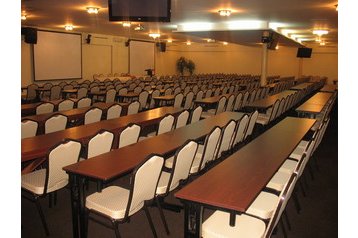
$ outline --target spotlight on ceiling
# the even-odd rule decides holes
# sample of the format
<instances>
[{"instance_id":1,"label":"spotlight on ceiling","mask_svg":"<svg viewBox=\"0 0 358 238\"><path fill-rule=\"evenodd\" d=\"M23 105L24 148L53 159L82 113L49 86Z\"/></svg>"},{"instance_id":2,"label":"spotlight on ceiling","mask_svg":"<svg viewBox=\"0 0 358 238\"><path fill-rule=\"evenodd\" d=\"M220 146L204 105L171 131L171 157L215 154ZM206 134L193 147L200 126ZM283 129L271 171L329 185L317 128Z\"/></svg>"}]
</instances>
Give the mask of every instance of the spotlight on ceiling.
<instances>
[{"instance_id":1,"label":"spotlight on ceiling","mask_svg":"<svg viewBox=\"0 0 358 238\"><path fill-rule=\"evenodd\" d=\"M228 42L223 42L223 45L228 45Z\"/></svg>"},{"instance_id":2,"label":"spotlight on ceiling","mask_svg":"<svg viewBox=\"0 0 358 238\"><path fill-rule=\"evenodd\" d=\"M21 16L21 20L26 20L27 19L27 15L24 13L22 13Z\"/></svg>"},{"instance_id":3,"label":"spotlight on ceiling","mask_svg":"<svg viewBox=\"0 0 358 238\"><path fill-rule=\"evenodd\" d=\"M65 30L69 31L73 30L74 26L73 28L73 25L65 25Z\"/></svg>"},{"instance_id":4,"label":"spotlight on ceiling","mask_svg":"<svg viewBox=\"0 0 358 238\"><path fill-rule=\"evenodd\" d=\"M130 27L131 25L131 23L129 22L124 22L122 23L123 27Z\"/></svg>"},{"instance_id":5,"label":"spotlight on ceiling","mask_svg":"<svg viewBox=\"0 0 358 238\"><path fill-rule=\"evenodd\" d=\"M189 40L188 42L187 40L186 45L191 45L192 44Z\"/></svg>"},{"instance_id":6,"label":"spotlight on ceiling","mask_svg":"<svg viewBox=\"0 0 358 238\"><path fill-rule=\"evenodd\" d=\"M143 31L144 29L144 27L143 26L139 24L139 25L134 28L135 31Z\"/></svg>"},{"instance_id":7,"label":"spotlight on ceiling","mask_svg":"<svg viewBox=\"0 0 358 238\"><path fill-rule=\"evenodd\" d=\"M98 14L99 10L99 8L97 7L88 7L86 8L88 13L91 14Z\"/></svg>"},{"instance_id":8,"label":"spotlight on ceiling","mask_svg":"<svg viewBox=\"0 0 358 238\"><path fill-rule=\"evenodd\" d=\"M327 34L328 34L329 31L328 30L320 29L315 29L317 30L313 30L313 34L320 36Z\"/></svg>"},{"instance_id":9,"label":"spotlight on ceiling","mask_svg":"<svg viewBox=\"0 0 358 238\"><path fill-rule=\"evenodd\" d=\"M172 43L172 39L167 39L168 44L169 43Z\"/></svg>"},{"instance_id":10,"label":"spotlight on ceiling","mask_svg":"<svg viewBox=\"0 0 358 238\"><path fill-rule=\"evenodd\" d=\"M326 45L325 41L321 41L320 44L320 46L325 46Z\"/></svg>"},{"instance_id":11,"label":"spotlight on ceiling","mask_svg":"<svg viewBox=\"0 0 358 238\"><path fill-rule=\"evenodd\" d=\"M153 38L154 39L159 38L160 37L160 33L149 33L149 36Z\"/></svg>"},{"instance_id":12,"label":"spotlight on ceiling","mask_svg":"<svg viewBox=\"0 0 358 238\"><path fill-rule=\"evenodd\" d=\"M231 14L231 10L227 9L220 9L218 12L220 16L230 16Z\"/></svg>"}]
</instances>

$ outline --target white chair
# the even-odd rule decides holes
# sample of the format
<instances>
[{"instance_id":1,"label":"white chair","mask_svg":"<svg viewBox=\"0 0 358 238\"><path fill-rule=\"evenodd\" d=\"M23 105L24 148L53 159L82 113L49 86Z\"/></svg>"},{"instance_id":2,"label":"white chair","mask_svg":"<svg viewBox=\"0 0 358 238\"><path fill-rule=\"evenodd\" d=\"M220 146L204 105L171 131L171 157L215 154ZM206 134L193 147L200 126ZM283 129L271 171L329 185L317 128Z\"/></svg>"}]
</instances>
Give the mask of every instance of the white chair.
<instances>
[{"instance_id":1,"label":"white chair","mask_svg":"<svg viewBox=\"0 0 358 238\"><path fill-rule=\"evenodd\" d=\"M254 128L258 115L258 111L257 110L251 114L250 117L249 123L245 134L244 140L245 140L250 137L252 136Z\"/></svg>"},{"instance_id":2,"label":"white chair","mask_svg":"<svg viewBox=\"0 0 358 238\"><path fill-rule=\"evenodd\" d=\"M151 95L151 98L149 106L150 110L151 109L155 107L155 102L153 98L153 97L157 97L160 96L160 91L159 89L155 89L155 91L154 89Z\"/></svg>"},{"instance_id":3,"label":"white chair","mask_svg":"<svg viewBox=\"0 0 358 238\"><path fill-rule=\"evenodd\" d=\"M122 110L122 106L118 104L116 104L112 105L112 106L108 108L107 113L106 120L107 118L107 120L116 118L120 117Z\"/></svg>"},{"instance_id":4,"label":"white chair","mask_svg":"<svg viewBox=\"0 0 358 238\"><path fill-rule=\"evenodd\" d=\"M86 158L89 159L104 153L106 153L110 151L112 147L114 138L114 134L112 132L105 130L101 129L96 135L92 137L88 143L87 150L87 154ZM82 158L79 160L83 160Z\"/></svg>"},{"instance_id":5,"label":"white chair","mask_svg":"<svg viewBox=\"0 0 358 238\"><path fill-rule=\"evenodd\" d=\"M127 110L127 115L130 115L138 113L140 106L140 105L139 101L135 101L131 103L130 103Z\"/></svg>"},{"instance_id":6,"label":"white chair","mask_svg":"<svg viewBox=\"0 0 358 238\"><path fill-rule=\"evenodd\" d=\"M241 121L237 123L237 126L236 130L234 134L234 139L232 143L231 148L232 148L236 147L239 143L243 142L246 132L249 122L249 117L246 113L240 120Z\"/></svg>"},{"instance_id":7,"label":"white chair","mask_svg":"<svg viewBox=\"0 0 358 238\"><path fill-rule=\"evenodd\" d=\"M249 101L248 103L248 99L250 95L251 94L247 91L246 91L243 96L241 107L242 108L243 108L248 105Z\"/></svg>"},{"instance_id":8,"label":"white chair","mask_svg":"<svg viewBox=\"0 0 358 238\"><path fill-rule=\"evenodd\" d=\"M142 90L142 87L138 86L134 88L133 91L134 93L139 94L141 91L142 93L143 88Z\"/></svg>"},{"instance_id":9,"label":"white chair","mask_svg":"<svg viewBox=\"0 0 358 238\"><path fill-rule=\"evenodd\" d=\"M212 96L219 96L221 93L221 89L220 88L216 88L214 91L214 95Z\"/></svg>"},{"instance_id":10,"label":"white chair","mask_svg":"<svg viewBox=\"0 0 358 238\"><path fill-rule=\"evenodd\" d=\"M102 112L102 110L98 108L94 107L96 108L90 108L85 114L84 124L86 125L91 123L98 122L101 120Z\"/></svg>"},{"instance_id":11,"label":"white chair","mask_svg":"<svg viewBox=\"0 0 358 238\"><path fill-rule=\"evenodd\" d=\"M91 99L89 98L81 98L77 103L77 108L79 108L90 107L92 103Z\"/></svg>"},{"instance_id":12,"label":"white chair","mask_svg":"<svg viewBox=\"0 0 358 238\"><path fill-rule=\"evenodd\" d=\"M62 90L61 86L57 85L55 85L51 87L50 94L48 99L51 100L57 100L61 99L61 90Z\"/></svg>"},{"instance_id":13,"label":"white chair","mask_svg":"<svg viewBox=\"0 0 358 238\"><path fill-rule=\"evenodd\" d=\"M200 120L202 112L202 110L203 110L201 106L199 106L195 108L192 113L190 123L191 124Z\"/></svg>"},{"instance_id":14,"label":"white chair","mask_svg":"<svg viewBox=\"0 0 358 238\"><path fill-rule=\"evenodd\" d=\"M93 211L98 215L101 215L106 218L109 218L115 231L116 237L120 237L117 224L129 221L128 218L139 211L144 208L145 212L155 238L157 235L147 207L147 202L153 200L163 165L164 159L161 157L156 155L152 155L141 164L135 168L130 181L130 189L126 189L118 186L110 186L104 189L100 192L93 193L86 198L85 206L87 210L86 221Z\"/></svg>"},{"instance_id":15,"label":"white chair","mask_svg":"<svg viewBox=\"0 0 358 238\"><path fill-rule=\"evenodd\" d=\"M26 119L21 121L21 139L22 139L30 137L36 136L38 127L38 122L31 120Z\"/></svg>"},{"instance_id":16,"label":"white chair","mask_svg":"<svg viewBox=\"0 0 358 238\"><path fill-rule=\"evenodd\" d=\"M120 132L118 141L118 148L121 148L125 146L133 144L138 142L139 136L141 131L141 127L139 125L135 124L130 124L121 132Z\"/></svg>"},{"instance_id":17,"label":"white chair","mask_svg":"<svg viewBox=\"0 0 358 238\"><path fill-rule=\"evenodd\" d=\"M207 98L212 96L212 91L213 90L209 89L205 92L205 94L204 98Z\"/></svg>"},{"instance_id":18,"label":"white chair","mask_svg":"<svg viewBox=\"0 0 358 238\"><path fill-rule=\"evenodd\" d=\"M147 91L141 91L138 97L138 102L139 100L140 106L139 111L141 111L146 107L149 95L149 92Z\"/></svg>"},{"instance_id":19,"label":"white chair","mask_svg":"<svg viewBox=\"0 0 358 238\"><path fill-rule=\"evenodd\" d=\"M115 89L114 88L110 88L112 89L107 90L105 98L105 103L111 103L115 101L116 93L117 93Z\"/></svg>"},{"instance_id":20,"label":"white chair","mask_svg":"<svg viewBox=\"0 0 358 238\"><path fill-rule=\"evenodd\" d=\"M296 182L296 176L292 175L285 187L284 191L280 195L280 197L274 207L267 225L265 223L263 220L258 218L251 215L244 214L240 215L236 215L235 220L234 226L230 226L229 219L230 221L230 213L221 211L215 211L202 225L202 232L201 236L204 238L217 238L221 237L230 238L260 238L264 237L266 238L271 237L272 233L274 229L277 225L286 206L290 198Z\"/></svg>"},{"instance_id":21,"label":"white chair","mask_svg":"<svg viewBox=\"0 0 358 238\"><path fill-rule=\"evenodd\" d=\"M50 103L43 103L39 105L36 108L36 115L50 113L54 111L54 104Z\"/></svg>"},{"instance_id":22,"label":"white chair","mask_svg":"<svg viewBox=\"0 0 358 238\"><path fill-rule=\"evenodd\" d=\"M36 84L31 84L27 86L27 91L26 98L25 100L29 102L30 102L36 99L36 89L38 89L38 85Z\"/></svg>"},{"instance_id":23,"label":"white chair","mask_svg":"<svg viewBox=\"0 0 358 238\"><path fill-rule=\"evenodd\" d=\"M68 165L76 163L78 160L81 149L81 143L76 141L70 140L67 139L65 142L62 142L49 152L48 156L43 169L36 170L30 173L21 176L21 187L23 191L30 194L32 198L28 198L36 204L44 228L47 236L49 235L47 224L43 213L41 207L39 200L40 197L44 197L48 194L54 193L58 190L65 187L68 183L68 175L62 168Z\"/></svg>"},{"instance_id":24,"label":"white chair","mask_svg":"<svg viewBox=\"0 0 358 238\"><path fill-rule=\"evenodd\" d=\"M70 110L74 108L74 101L73 101L69 99L65 100L64 100L58 104L58 111L63 111Z\"/></svg>"},{"instance_id":25,"label":"white chair","mask_svg":"<svg viewBox=\"0 0 358 238\"><path fill-rule=\"evenodd\" d=\"M181 107L183 100L184 96L183 94L179 92L178 94L174 94L176 95L174 100L174 104L173 106L177 108L181 108Z\"/></svg>"},{"instance_id":26,"label":"white chair","mask_svg":"<svg viewBox=\"0 0 358 238\"><path fill-rule=\"evenodd\" d=\"M238 93L236 97L235 98L234 106L233 107L233 111L239 111L241 109L242 101L243 94L242 93Z\"/></svg>"},{"instance_id":27,"label":"white chair","mask_svg":"<svg viewBox=\"0 0 358 238\"><path fill-rule=\"evenodd\" d=\"M263 126L268 125L274 118L277 113L278 108L280 104L280 99L277 99L272 107L272 108L267 109L266 113L264 114L259 113L256 122L257 123Z\"/></svg>"},{"instance_id":28,"label":"white chair","mask_svg":"<svg viewBox=\"0 0 358 238\"><path fill-rule=\"evenodd\" d=\"M182 89L181 91L181 86L180 88L179 86L175 88L174 91L173 95L177 95L177 94L181 93Z\"/></svg>"},{"instance_id":29,"label":"white chair","mask_svg":"<svg viewBox=\"0 0 358 238\"><path fill-rule=\"evenodd\" d=\"M68 119L66 116L60 114L54 115L45 121L45 134L46 134L62 130L65 130L67 126Z\"/></svg>"},{"instance_id":30,"label":"white chair","mask_svg":"<svg viewBox=\"0 0 358 238\"><path fill-rule=\"evenodd\" d=\"M198 91L196 95L195 100L202 100L203 98L204 93L201 89L200 91Z\"/></svg>"},{"instance_id":31,"label":"white chair","mask_svg":"<svg viewBox=\"0 0 358 238\"><path fill-rule=\"evenodd\" d=\"M235 95L231 94L233 95L230 95L227 101L226 108L225 106L225 111L233 111L233 104L235 99Z\"/></svg>"},{"instance_id":32,"label":"white chair","mask_svg":"<svg viewBox=\"0 0 358 238\"><path fill-rule=\"evenodd\" d=\"M202 113L201 117L204 118L208 118L212 116L216 115L224 111L226 102L227 100L225 96L222 96L219 100L217 104L216 109L209 109L209 110L205 112L206 111L202 112Z\"/></svg>"},{"instance_id":33,"label":"white chair","mask_svg":"<svg viewBox=\"0 0 358 238\"><path fill-rule=\"evenodd\" d=\"M139 140L140 141L141 141L150 137L151 137L165 133L171 131L173 127L175 118L171 115L170 114L162 118L158 126L158 128L156 132L152 132L146 135L148 136L144 137L140 137Z\"/></svg>"},{"instance_id":34,"label":"white chair","mask_svg":"<svg viewBox=\"0 0 358 238\"><path fill-rule=\"evenodd\" d=\"M184 111L180 113L180 114L177 118L176 120L175 129L185 126L187 124L189 117L190 114L188 110L184 110Z\"/></svg>"},{"instance_id":35,"label":"white chair","mask_svg":"<svg viewBox=\"0 0 358 238\"><path fill-rule=\"evenodd\" d=\"M185 98L184 109L186 109L187 110L192 108L193 101L194 97L194 92L190 91L186 94Z\"/></svg>"},{"instance_id":36,"label":"white chair","mask_svg":"<svg viewBox=\"0 0 358 238\"><path fill-rule=\"evenodd\" d=\"M225 126L223 129L222 136L221 134L221 139L219 142L219 147L218 152L216 156L216 158L221 158L219 157L223 156L223 153L229 151L229 150L231 147L235 130L236 126L236 121L232 120L230 120Z\"/></svg>"},{"instance_id":37,"label":"white chair","mask_svg":"<svg viewBox=\"0 0 358 238\"><path fill-rule=\"evenodd\" d=\"M166 230L167 234L169 234L169 231L161 206L164 202L164 197L166 196L180 185L180 183L188 179L189 175L190 168L196 153L198 145L195 141L188 141L180 148L176 152L173 158L173 171L169 172L162 171L157 187L156 192L156 198L157 206L159 210L161 218Z\"/></svg>"}]
</instances>

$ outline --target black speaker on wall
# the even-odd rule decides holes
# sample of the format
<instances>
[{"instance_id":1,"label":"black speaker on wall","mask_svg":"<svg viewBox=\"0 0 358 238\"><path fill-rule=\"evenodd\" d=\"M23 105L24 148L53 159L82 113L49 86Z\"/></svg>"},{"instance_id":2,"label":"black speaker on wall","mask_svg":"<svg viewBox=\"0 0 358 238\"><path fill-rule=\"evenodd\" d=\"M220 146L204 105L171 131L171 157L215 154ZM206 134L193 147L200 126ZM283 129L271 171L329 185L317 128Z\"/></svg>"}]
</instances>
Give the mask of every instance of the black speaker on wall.
<instances>
[{"instance_id":1,"label":"black speaker on wall","mask_svg":"<svg viewBox=\"0 0 358 238\"><path fill-rule=\"evenodd\" d=\"M35 28L28 27L25 27L21 28L21 34L24 35L24 39L26 43L32 44L36 44L37 42L37 29Z\"/></svg>"},{"instance_id":2,"label":"black speaker on wall","mask_svg":"<svg viewBox=\"0 0 358 238\"><path fill-rule=\"evenodd\" d=\"M160 52L165 52L166 50L166 43L165 42L161 42L160 45Z\"/></svg>"},{"instance_id":3,"label":"black speaker on wall","mask_svg":"<svg viewBox=\"0 0 358 238\"><path fill-rule=\"evenodd\" d=\"M91 42L91 34L88 34L86 39L85 39L87 44L90 44Z\"/></svg>"}]
</instances>

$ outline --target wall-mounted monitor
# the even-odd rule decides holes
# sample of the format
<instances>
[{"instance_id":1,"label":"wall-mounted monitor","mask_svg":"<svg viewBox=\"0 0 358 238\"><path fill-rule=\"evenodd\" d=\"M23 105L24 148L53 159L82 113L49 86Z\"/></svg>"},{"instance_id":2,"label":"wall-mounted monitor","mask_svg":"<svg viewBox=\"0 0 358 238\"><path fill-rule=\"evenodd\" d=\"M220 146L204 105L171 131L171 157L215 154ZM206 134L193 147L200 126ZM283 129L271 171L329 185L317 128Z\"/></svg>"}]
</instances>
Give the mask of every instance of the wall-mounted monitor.
<instances>
[{"instance_id":1,"label":"wall-mounted monitor","mask_svg":"<svg viewBox=\"0 0 358 238\"><path fill-rule=\"evenodd\" d=\"M312 48L298 48L297 53L297 57L300 58L311 58L312 50Z\"/></svg>"},{"instance_id":2,"label":"wall-mounted monitor","mask_svg":"<svg viewBox=\"0 0 358 238\"><path fill-rule=\"evenodd\" d=\"M109 12L109 21L124 21L147 22L170 22L171 12L171 0L108 0Z\"/></svg>"}]
</instances>

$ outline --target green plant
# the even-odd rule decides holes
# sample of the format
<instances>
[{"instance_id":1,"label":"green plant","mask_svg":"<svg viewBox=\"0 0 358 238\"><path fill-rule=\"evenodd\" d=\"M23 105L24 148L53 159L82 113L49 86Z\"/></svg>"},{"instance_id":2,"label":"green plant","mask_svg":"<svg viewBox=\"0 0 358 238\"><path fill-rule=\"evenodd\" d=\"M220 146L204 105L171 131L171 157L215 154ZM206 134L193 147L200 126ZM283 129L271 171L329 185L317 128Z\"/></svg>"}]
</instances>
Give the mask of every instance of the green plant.
<instances>
[{"instance_id":1,"label":"green plant","mask_svg":"<svg viewBox=\"0 0 358 238\"><path fill-rule=\"evenodd\" d=\"M196 67L194 62L191 60L189 60L186 65L187 68L191 76L194 72Z\"/></svg>"},{"instance_id":2,"label":"green plant","mask_svg":"<svg viewBox=\"0 0 358 238\"><path fill-rule=\"evenodd\" d=\"M187 63L185 58L183 57L181 57L177 60L176 65L177 70L182 76L184 73L184 71L186 67Z\"/></svg>"}]
</instances>

